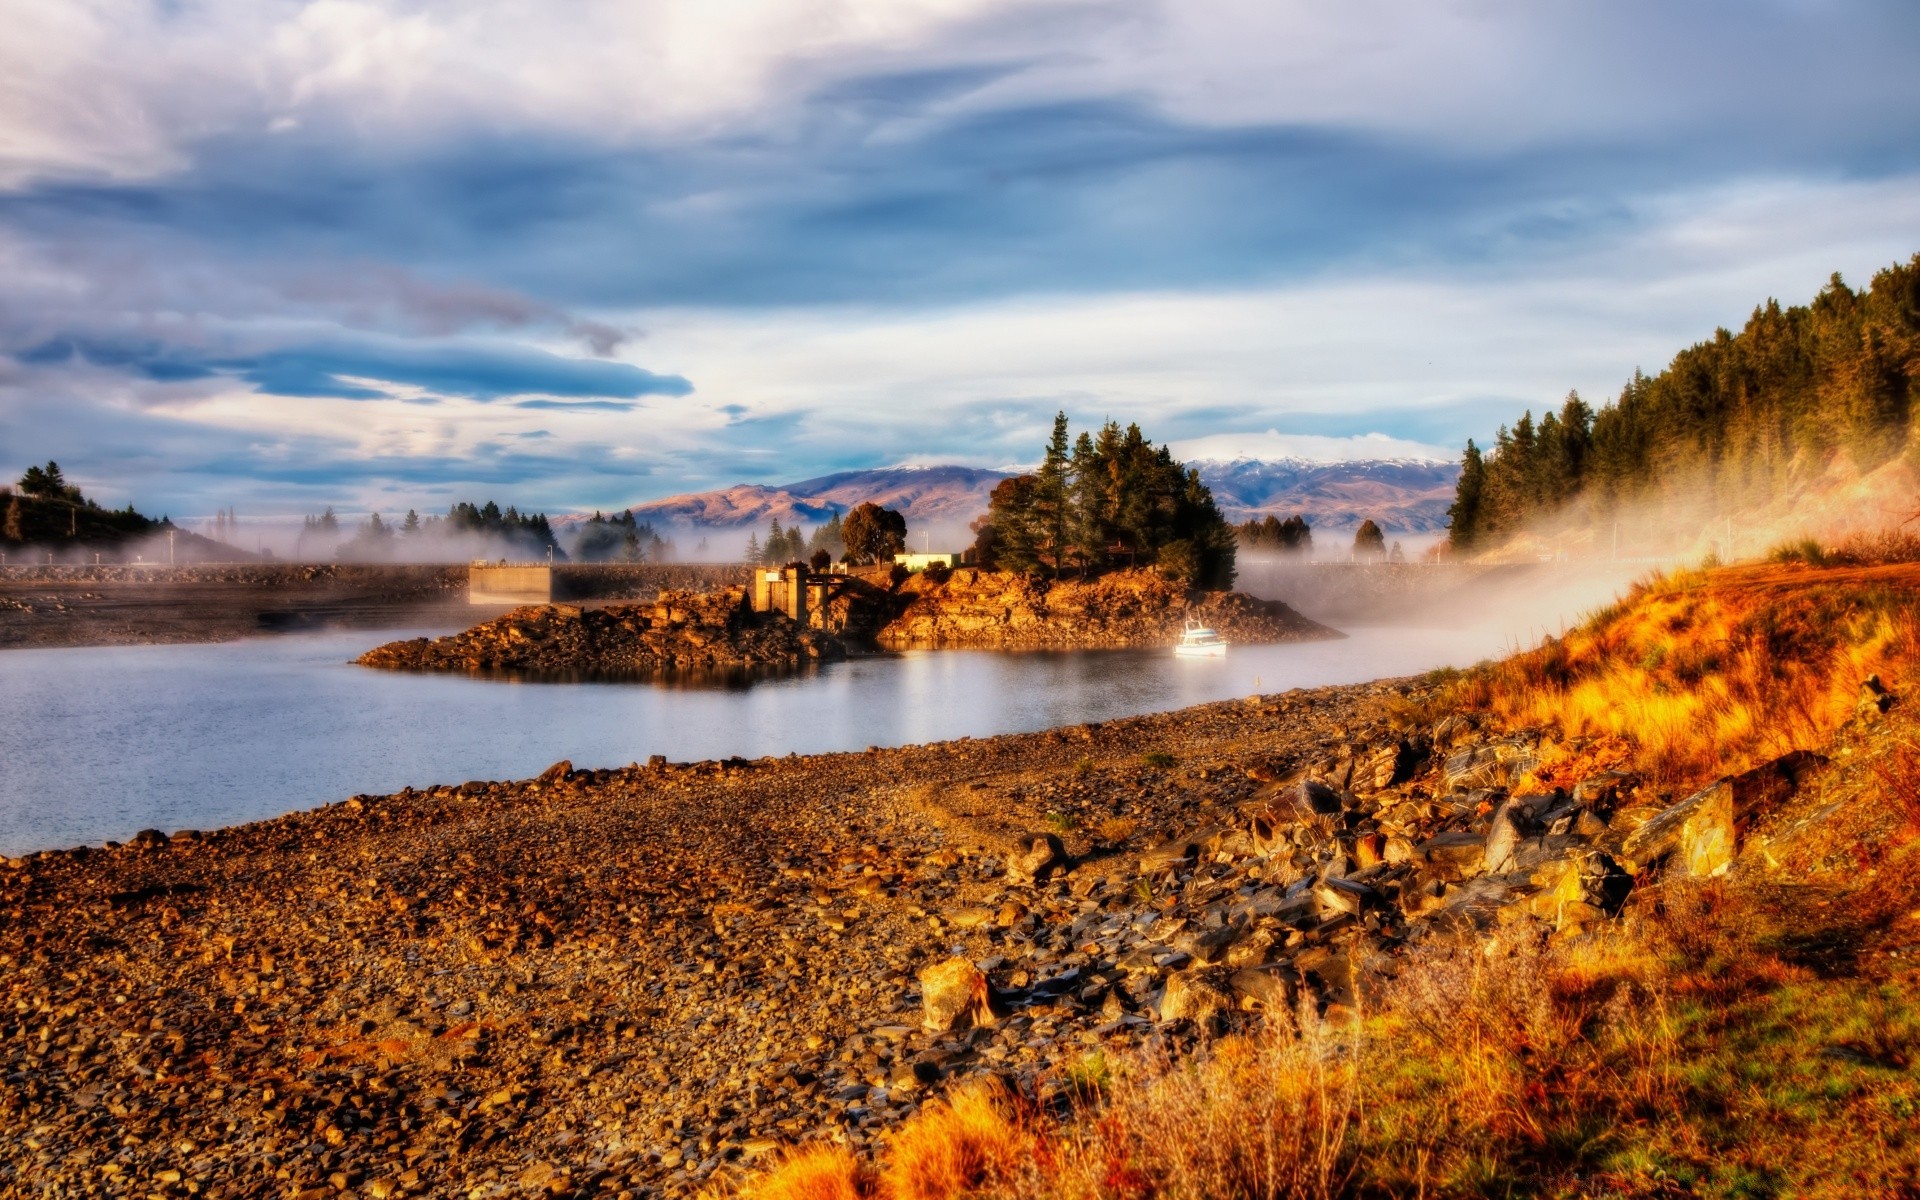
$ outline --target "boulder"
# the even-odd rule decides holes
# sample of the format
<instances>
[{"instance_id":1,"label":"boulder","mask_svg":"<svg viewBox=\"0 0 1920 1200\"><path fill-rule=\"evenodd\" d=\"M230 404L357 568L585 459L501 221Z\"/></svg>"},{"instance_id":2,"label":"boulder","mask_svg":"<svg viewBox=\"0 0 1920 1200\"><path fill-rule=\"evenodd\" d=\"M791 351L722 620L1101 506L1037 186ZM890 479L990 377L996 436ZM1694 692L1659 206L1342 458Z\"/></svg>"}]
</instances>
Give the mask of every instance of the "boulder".
<instances>
[{"instance_id":1,"label":"boulder","mask_svg":"<svg viewBox=\"0 0 1920 1200\"><path fill-rule=\"evenodd\" d=\"M1451 881L1466 879L1481 873L1485 864L1486 842L1482 837L1465 830L1439 834L1418 846L1415 852L1417 859L1428 867L1438 877Z\"/></svg>"},{"instance_id":2,"label":"boulder","mask_svg":"<svg viewBox=\"0 0 1920 1200\"><path fill-rule=\"evenodd\" d=\"M1808 751L1796 751L1753 770L1719 780L1649 818L1623 840L1621 852L1639 866L1647 866L1676 855L1688 874L1705 876L1725 872L1739 852L1744 833L1753 819L1782 801L1829 761Z\"/></svg>"},{"instance_id":3,"label":"boulder","mask_svg":"<svg viewBox=\"0 0 1920 1200\"><path fill-rule=\"evenodd\" d=\"M1483 867L1489 873L1502 873L1513 868L1515 852L1527 834L1527 805L1517 798L1511 798L1501 803L1492 816L1491 825L1483 845Z\"/></svg>"},{"instance_id":4,"label":"boulder","mask_svg":"<svg viewBox=\"0 0 1920 1200\"><path fill-rule=\"evenodd\" d=\"M1233 972L1228 982L1228 990L1238 1007L1244 1010L1271 1012L1290 1011L1294 1005L1296 992L1286 976L1277 971L1247 968Z\"/></svg>"},{"instance_id":5,"label":"boulder","mask_svg":"<svg viewBox=\"0 0 1920 1200\"><path fill-rule=\"evenodd\" d=\"M1183 971L1168 976L1157 1013L1162 1021L1190 1020L1199 1025L1209 1025L1218 1015L1232 1009L1233 999L1209 974L1197 971Z\"/></svg>"},{"instance_id":6,"label":"boulder","mask_svg":"<svg viewBox=\"0 0 1920 1200\"><path fill-rule=\"evenodd\" d=\"M1022 841L1020 847L1008 862L1008 875L1014 880L1020 882L1040 882L1057 868L1063 866L1067 860L1063 844L1056 835L1048 833L1033 836Z\"/></svg>"},{"instance_id":7,"label":"boulder","mask_svg":"<svg viewBox=\"0 0 1920 1200\"><path fill-rule=\"evenodd\" d=\"M1316 884L1313 889L1314 899L1322 914L1330 916L1339 914L1358 915L1370 904L1377 903L1379 898L1372 888L1352 880L1336 877L1329 877Z\"/></svg>"},{"instance_id":8,"label":"boulder","mask_svg":"<svg viewBox=\"0 0 1920 1200\"><path fill-rule=\"evenodd\" d=\"M1007 1007L982 971L965 959L953 958L922 970L918 976L922 993L923 1027L931 1032L952 1032L992 1024L1007 1013Z\"/></svg>"}]
</instances>

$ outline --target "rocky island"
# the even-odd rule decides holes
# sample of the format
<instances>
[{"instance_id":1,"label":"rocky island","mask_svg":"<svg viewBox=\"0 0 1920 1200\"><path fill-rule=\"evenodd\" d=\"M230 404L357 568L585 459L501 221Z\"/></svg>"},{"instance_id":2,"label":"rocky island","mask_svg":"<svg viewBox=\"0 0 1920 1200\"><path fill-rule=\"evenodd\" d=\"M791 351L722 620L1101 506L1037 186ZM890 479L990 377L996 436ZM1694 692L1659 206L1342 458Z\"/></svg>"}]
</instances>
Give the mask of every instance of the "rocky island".
<instances>
[{"instance_id":1,"label":"rocky island","mask_svg":"<svg viewBox=\"0 0 1920 1200\"><path fill-rule=\"evenodd\" d=\"M455 635L391 642L369 651L356 660L363 665L394 669L453 671L503 671L537 673L638 674L781 668L845 657L841 640L821 630L802 627L781 614L751 612L742 588L726 587L707 592L671 590L649 604L613 604L594 608L569 604L525 606Z\"/></svg>"},{"instance_id":2,"label":"rocky island","mask_svg":"<svg viewBox=\"0 0 1920 1200\"><path fill-rule=\"evenodd\" d=\"M1148 568L1112 571L1086 578L1051 579L1037 574L987 571L962 567L947 575L919 573L904 582L893 596L893 616L877 635L879 643L890 648L921 647L1019 649L1046 649L1172 646L1189 619L1210 626L1234 643L1265 643L1344 636L1303 616L1284 603L1236 592L1197 590Z\"/></svg>"},{"instance_id":3,"label":"rocky island","mask_svg":"<svg viewBox=\"0 0 1920 1200\"><path fill-rule=\"evenodd\" d=\"M831 603L810 613L805 626L778 612L753 612L742 587L666 592L651 604L529 605L455 635L390 642L360 656L359 664L390 669L489 672L640 674L711 670L784 668L841 659L853 648L965 647L1013 650L1171 646L1188 620L1206 623L1236 642L1257 643L1343 636L1282 604L1242 594L1196 590L1145 569L1112 572L1081 581L963 568L945 576L925 573L894 582L882 570L846 580Z\"/></svg>"}]
</instances>

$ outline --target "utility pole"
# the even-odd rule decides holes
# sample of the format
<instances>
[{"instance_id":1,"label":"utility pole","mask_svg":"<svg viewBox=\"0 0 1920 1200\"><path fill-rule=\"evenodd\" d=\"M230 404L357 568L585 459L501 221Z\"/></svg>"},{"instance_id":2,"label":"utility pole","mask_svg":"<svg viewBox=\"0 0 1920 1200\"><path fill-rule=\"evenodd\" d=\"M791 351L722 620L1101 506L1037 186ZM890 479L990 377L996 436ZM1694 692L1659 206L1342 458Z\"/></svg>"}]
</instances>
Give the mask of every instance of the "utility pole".
<instances>
[{"instance_id":1,"label":"utility pole","mask_svg":"<svg viewBox=\"0 0 1920 1200\"><path fill-rule=\"evenodd\" d=\"M170 527L168 531L169 553L169 566L175 566L175 530Z\"/></svg>"}]
</instances>

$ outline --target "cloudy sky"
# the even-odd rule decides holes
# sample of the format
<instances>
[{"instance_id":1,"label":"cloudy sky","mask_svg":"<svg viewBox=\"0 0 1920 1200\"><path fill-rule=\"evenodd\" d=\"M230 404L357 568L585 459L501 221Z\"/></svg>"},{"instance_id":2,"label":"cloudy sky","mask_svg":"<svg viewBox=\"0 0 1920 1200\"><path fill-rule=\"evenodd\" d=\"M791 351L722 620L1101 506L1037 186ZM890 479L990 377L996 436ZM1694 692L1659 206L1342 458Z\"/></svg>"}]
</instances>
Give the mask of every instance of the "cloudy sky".
<instances>
[{"instance_id":1,"label":"cloudy sky","mask_svg":"<svg viewBox=\"0 0 1920 1200\"><path fill-rule=\"evenodd\" d=\"M1837 269L1856 282L1920 249L1920 6L1904 0L737 0L317 0L0 0L0 472L52 456L103 500L178 514L430 508L486 496L560 512L740 481L779 482L846 468L935 460L998 466L1032 459L1053 411L1134 421L1191 454L1452 455L1462 440L1576 388L1596 401L1770 295L1803 302Z\"/></svg>"}]
</instances>

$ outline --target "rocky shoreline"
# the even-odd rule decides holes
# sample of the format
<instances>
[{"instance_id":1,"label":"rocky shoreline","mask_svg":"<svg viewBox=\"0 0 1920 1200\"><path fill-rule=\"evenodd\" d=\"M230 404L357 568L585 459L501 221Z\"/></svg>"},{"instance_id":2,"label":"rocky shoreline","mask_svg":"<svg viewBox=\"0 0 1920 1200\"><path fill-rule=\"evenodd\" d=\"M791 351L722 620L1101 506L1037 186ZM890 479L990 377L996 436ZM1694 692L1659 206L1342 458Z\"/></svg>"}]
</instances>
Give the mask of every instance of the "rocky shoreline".
<instances>
[{"instance_id":1,"label":"rocky shoreline","mask_svg":"<svg viewBox=\"0 0 1920 1200\"><path fill-rule=\"evenodd\" d=\"M1421 943L1480 935L1568 937L1606 917L1653 862L1704 871L1815 763L1679 801L1609 772L1545 787L1535 775L1578 751L1527 735L1481 733L1460 717L1413 724L1424 686L1402 681L1254 698L1092 726L854 754L577 770L563 762L536 779L403 790L211 834L145 834L122 847L31 855L0 868L1 1190L147 1196L679 1196L786 1143L828 1136L863 1149L952 1082L990 1071L1044 1104L1090 1052L1146 1046L1175 1050L1266 1007L1339 1017Z\"/></svg>"},{"instance_id":2,"label":"rocky shoreline","mask_svg":"<svg viewBox=\"0 0 1920 1200\"><path fill-rule=\"evenodd\" d=\"M1149 569L1111 571L1085 580L1043 578L958 567L944 578L919 573L899 588L893 600L894 615L876 637L881 645L896 649L909 647L1043 649L1172 646L1189 619L1216 629L1231 642L1247 644L1344 636L1303 616L1283 602L1258 599L1243 593L1194 591Z\"/></svg>"},{"instance_id":3,"label":"rocky shoreline","mask_svg":"<svg viewBox=\"0 0 1920 1200\"><path fill-rule=\"evenodd\" d=\"M544 674L588 673L606 676L741 669L791 668L805 663L840 660L847 654L840 640L819 630L803 628L780 613L751 613L744 603L743 588L726 588L709 592L669 591L650 604L617 604L588 608L568 604L527 606L454 635L388 643L365 653L356 662L378 668L435 671L494 671Z\"/></svg>"}]
</instances>

